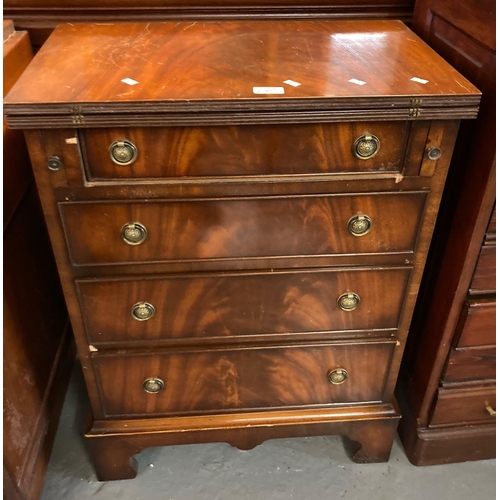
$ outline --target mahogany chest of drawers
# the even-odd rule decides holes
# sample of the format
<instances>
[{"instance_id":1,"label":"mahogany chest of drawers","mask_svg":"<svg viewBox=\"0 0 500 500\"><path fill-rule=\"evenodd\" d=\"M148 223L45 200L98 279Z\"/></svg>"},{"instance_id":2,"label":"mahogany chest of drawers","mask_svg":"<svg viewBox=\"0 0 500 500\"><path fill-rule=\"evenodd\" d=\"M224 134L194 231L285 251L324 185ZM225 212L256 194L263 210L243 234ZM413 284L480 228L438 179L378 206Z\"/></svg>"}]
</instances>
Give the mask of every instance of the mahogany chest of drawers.
<instances>
[{"instance_id":1,"label":"mahogany chest of drawers","mask_svg":"<svg viewBox=\"0 0 500 500\"><path fill-rule=\"evenodd\" d=\"M356 461L387 461L399 416L393 402L393 391L460 119L476 117L480 93L399 22L273 21L59 25L5 102L9 126L24 129L67 301L92 406L92 418L87 437L99 479L120 479L136 475L131 457L147 446L224 440L246 450L271 437L344 434Z\"/></svg>"}]
</instances>

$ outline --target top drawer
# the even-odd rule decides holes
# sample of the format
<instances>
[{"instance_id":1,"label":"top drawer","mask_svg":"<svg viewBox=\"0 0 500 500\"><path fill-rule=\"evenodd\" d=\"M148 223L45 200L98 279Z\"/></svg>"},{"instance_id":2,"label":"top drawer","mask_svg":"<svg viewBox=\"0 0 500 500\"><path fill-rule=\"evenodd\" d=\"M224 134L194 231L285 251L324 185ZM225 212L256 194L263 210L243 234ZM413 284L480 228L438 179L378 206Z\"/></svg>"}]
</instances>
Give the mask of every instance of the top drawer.
<instances>
[{"instance_id":1,"label":"top drawer","mask_svg":"<svg viewBox=\"0 0 500 500\"><path fill-rule=\"evenodd\" d=\"M401 172L407 135L410 128L408 122L394 122L375 122L242 126L215 126L83 129L80 134L80 142L89 180L134 179L180 177L263 175L381 172Z\"/></svg>"}]
</instances>

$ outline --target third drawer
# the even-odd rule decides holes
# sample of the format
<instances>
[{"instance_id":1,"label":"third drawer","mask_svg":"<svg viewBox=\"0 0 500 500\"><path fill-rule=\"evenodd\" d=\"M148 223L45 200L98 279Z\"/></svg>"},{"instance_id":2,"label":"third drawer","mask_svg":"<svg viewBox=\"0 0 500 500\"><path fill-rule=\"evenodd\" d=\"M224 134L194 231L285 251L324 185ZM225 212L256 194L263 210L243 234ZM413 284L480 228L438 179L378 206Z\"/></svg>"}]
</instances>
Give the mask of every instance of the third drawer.
<instances>
[{"instance_id":1,"label":"third drawer","mask_svg":"<svg viewBox=\"0 0 500 500\"><path fill-rule=\"evenodd\" d=\"M321 269L249 272L179 274L139 279L93 279L77 280L76 285L89 340L91 344L176 339L204 339L260 336L278 334L385 329L397 329L406 287L411 271L410 266L393 268Z\"/></svg>"}]
</instances>

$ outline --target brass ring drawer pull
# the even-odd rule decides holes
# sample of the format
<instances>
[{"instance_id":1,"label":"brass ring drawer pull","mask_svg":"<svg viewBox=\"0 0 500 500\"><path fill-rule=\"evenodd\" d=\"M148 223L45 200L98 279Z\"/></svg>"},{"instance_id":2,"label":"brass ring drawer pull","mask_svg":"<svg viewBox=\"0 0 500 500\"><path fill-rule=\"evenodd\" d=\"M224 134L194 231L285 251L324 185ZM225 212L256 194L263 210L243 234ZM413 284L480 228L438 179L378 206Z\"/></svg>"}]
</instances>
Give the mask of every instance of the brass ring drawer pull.
<instances>
[{"instance_id":1,"label":"brass ring drawer pull","mask_svg":"<svg viewBox=\"0 0 500 500\"><path fill-rule=\"evenodd\" d=\"M158 378L153 377L146 379L143 383L143 387L144 391L150 394L156 394L163 390L165 386L164 381Z\"/></svg>"},{"instance_id":2,"label":"brass ring drawer pull","mask_svg":"<svg viewBox=\"0 0 500 500\"><path fill-rule=\"evenodd\" d=\"M369 134L364 134L355 140L353 147L353 152L356 157L360 159L366 160L372 158L377 154L380 149L380 140L376 136Z\"/></svg>"},{"instance_id":3,"label":"brass ring drawer pull","mask_svg":"<svg viewBox=\"0 0 500 500\"><path fill-rule=\"evenodd\" d=\"M145 302L138 302L133 306L131 310L131 314L134 319L138 321L145 321L151 319L155 314L155 310L154 306L149 303Z\"/></svg>"},{"instance_id":4,"label":"brass ring drawer pull","mask_svg":"<svg viewBox=\"0 0 500 500\"><path fill-rule=\"evenodd\" d=\"M328 380L331 384L338 385L343 383L347 380L348 376L348 371L343 368L338 368L332 370L328 372L327 376Z\"/></svg>"},{"instance_id":5,"label":"brass ring drawer pull","mask_svg":"<svg viewBox=\"0 0 500 500\"><path fill-rule=\"evenodd\" d=\"M492 406L487 406L486 409L490 416L496 416L496 410L491 407Z\"/></svg>"},{"instance_id":6,"label":"brass ring drawer pull","mask_svg":"<svg viewBox=\"0 0 500 500\"><path fill-rule=\"evenodd\" d=\"M112 161L117 164L121 166L126 166L131 164L137 159L138 153L137 147L131 142L127 140L119 140L111 143L109 147L109 154Z\"/></svg>"},{"instance_id":7,"label":"brass ring drawer pull","mask_svg":"<svg viewBox=\"0 0 500 500\"><path fill-rule=\"evenodd\" d=\"M132 245L138 245L142 243L146 240L148 233L146 227L142 224L138 222L134 222L132 223L128 223L123 226L121 230L121 234L122 238L127 244Z\"/></svg>"},{"instance_id":8,"label":"brass ring drawer pull","mask_svg":"<svg viewBox=\"0 0 500 500\"><path fill-rule=\"evenodd\" d=\"M338 298L337 303L339 308L344 311L352 311L356 309L360 303L361 299L356 293L348 292L343 294Z\"/></svg>"},{"instance_id":9,"label":"brass ring drawer pull","mask_svg":"<svg viewBox=\"0 0 500 500\"><path fill-rule=\"evenodd\" d=\"M372 227L372 222L369 216L363 214L359 214L350 218L347 225L348 231L354 236L358 237L363 236L367 234L371 231Z\"/></svg>"}]
</instances>

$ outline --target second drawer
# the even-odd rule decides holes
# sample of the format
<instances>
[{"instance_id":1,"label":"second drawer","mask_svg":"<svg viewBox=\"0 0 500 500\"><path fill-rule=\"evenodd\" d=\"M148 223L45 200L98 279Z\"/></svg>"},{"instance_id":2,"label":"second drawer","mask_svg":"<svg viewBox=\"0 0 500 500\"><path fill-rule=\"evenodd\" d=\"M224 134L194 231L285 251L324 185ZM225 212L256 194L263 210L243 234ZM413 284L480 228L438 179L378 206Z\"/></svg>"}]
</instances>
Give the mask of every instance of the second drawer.
<instances>
[{"instance_id":1,"label":"second drawer","mask_svg":"<svg viewBox=\"0 0 500 500\"><path fill-rule=\"evenodd\" d=\"M269 257L300 257L413 252L427 193L404 192L398 193L332 195L309 195L279 196L268 198L175 200L159 202L67 202L59 204L72 260L76 265L125 263L129 262L202 261L218 259L238 260Z\"/></svg>"},{"instance_id":2,"label":"second drawer","mask_svg":"<svg viewBox=\"0 0 500 500\"><path fill-rule=\"evenodd\" d=\"M246 337L254 335L382 329L396 329L411 267L345 270L333 268L266 272L211 273L161 276L157 278L139 279L77 280L76 284L89 340L91 344L189 338Z\"/></svg>"}]
</instances>

